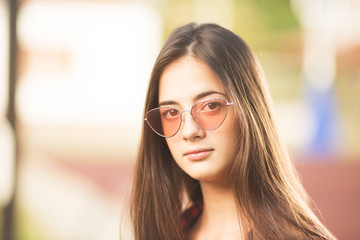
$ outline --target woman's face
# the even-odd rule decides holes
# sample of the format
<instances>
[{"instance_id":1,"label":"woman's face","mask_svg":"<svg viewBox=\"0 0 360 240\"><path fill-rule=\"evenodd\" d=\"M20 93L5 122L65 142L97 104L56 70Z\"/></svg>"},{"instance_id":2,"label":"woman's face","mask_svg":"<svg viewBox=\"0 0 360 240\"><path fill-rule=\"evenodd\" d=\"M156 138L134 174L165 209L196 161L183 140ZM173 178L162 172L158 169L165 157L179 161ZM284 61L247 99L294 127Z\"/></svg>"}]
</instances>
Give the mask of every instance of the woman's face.
<instances>
[{"instance_id":1,"label":"woman's face","mask_svg":"<svg viewBox=\"0 0 360 240\"><path fill-rule=\"evenodd\" d=\"M173 157L182 170L195 179L202 181L222 183L226 174L227 168L235 156L237 143L236 119L234 113L233 106L229 106L227 115L225 120L220 127L215 130L209 131L203 129L199 127L191 116L189 112L183 112L183 119L181 127L175 136L166 139L168 145ZM216 97L224 98L231 102L221 85L212 71L206 64L190 56L187 56L174 62L167 67L161 76L159 88L159 104L174 107L181 111L186 110L190 110L195 103L204 99Z\"/></svg>"}]
</instances>

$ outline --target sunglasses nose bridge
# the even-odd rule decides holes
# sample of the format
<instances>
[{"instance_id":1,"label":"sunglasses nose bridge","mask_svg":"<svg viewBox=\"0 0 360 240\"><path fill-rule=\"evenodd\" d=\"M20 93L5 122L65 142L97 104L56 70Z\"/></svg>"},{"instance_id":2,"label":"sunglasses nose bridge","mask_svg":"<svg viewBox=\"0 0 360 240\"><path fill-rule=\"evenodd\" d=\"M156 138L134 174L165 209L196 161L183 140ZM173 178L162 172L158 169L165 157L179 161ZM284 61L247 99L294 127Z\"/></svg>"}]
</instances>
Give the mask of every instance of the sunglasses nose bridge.
<instances>
[{"instance_id":1,"label":"sunglasses nose bridge","mask_svg":"<svg viewBox=\"0 0 360 240\"><path fill-rule=\"evenodd\" d=\"M191 115L189 116L192 116L191 110L184 110L180 112L181 120L182 123L185 119L184 115L182 114L186 112L187 112Z\"/></svg>"},{"instance_id":2,"label":"sunglasses nose bridge","mask_svg":"<svg viewBox=\"0 0 360 240\"><path fill-rule=\"evenodd\" d=\"M192 110L192 109L190 110L184 110L180 112L180 117L181 115L180 119L181 119L180 125L185 124L183 123L185 120L185 115L184 117L183 113L188 112L191 118L191 120L195 122L197 126L198 124L196 116L193 115Z\"/></svg>"}]
</instances>

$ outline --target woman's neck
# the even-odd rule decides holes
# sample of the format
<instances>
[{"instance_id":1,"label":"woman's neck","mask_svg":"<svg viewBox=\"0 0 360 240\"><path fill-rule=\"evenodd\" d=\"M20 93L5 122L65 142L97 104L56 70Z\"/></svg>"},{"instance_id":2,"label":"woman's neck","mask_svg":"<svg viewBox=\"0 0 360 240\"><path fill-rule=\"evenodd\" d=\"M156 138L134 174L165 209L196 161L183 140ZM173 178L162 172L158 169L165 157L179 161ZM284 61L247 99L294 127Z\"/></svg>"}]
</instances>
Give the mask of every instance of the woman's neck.
<instances>
[{"instance_id":1,"label":"woman's neck","mask_svg":"<svg viewBox=\"0 0 360 240\"><path fill-rule=\"evenodd\" d=\"M241 239L241 229L238 211L232 191L231 187L225 187L222 185L201 182L201 187L203 196L204 206L203 211L191 234L191 239Z\"/></svg>"}]
</instances>

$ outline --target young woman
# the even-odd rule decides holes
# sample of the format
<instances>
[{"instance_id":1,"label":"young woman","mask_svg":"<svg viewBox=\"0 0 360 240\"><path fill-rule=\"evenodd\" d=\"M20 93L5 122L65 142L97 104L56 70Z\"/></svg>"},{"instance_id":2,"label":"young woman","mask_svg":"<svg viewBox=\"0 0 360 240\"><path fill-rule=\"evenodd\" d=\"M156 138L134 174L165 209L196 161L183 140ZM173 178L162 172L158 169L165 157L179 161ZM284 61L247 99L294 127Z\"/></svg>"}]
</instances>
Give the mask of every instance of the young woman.
<instances>
[{"instance_id":1,"label":"young woman","mask_svg":"<svg viewBox=\"0 0 360 240\"><path fill-rule=\"evenodd\" d=\"M144 121L140 148L135 170L130 210L133 226L134 238L138 240L213 239L267 239L334 239L310 209L307 196L299 180L286 150L280 142L272 115L270 101L259 64L249 46L236 34L215 24L198 25L191 23L175 30L171 35L160 52L152 72L145 104Z\"/></svg>"}]
</instances>

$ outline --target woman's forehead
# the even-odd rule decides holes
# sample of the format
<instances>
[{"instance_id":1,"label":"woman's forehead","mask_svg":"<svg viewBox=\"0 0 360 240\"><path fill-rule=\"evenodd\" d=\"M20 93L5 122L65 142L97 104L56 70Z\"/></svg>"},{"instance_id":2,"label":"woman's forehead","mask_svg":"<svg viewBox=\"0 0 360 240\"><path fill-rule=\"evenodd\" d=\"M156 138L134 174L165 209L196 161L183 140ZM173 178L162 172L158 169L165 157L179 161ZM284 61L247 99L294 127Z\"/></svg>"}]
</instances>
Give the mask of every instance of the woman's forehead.
<instances>
[{"instance_id":1,"label":"woman's forehead","mask_svg":"<svg viewBox=\"0 0 360 240\"><path fill-rule=\"evenodd\" d=\"M191 99L202 93L211 91L215 92L224 93L223 87L218 79L211 69L206 64L201 61L190 56L187 56L172 63L165 69L160 78L159 87L159 102L169 100Z\"/></svg>"}]
</instances>

